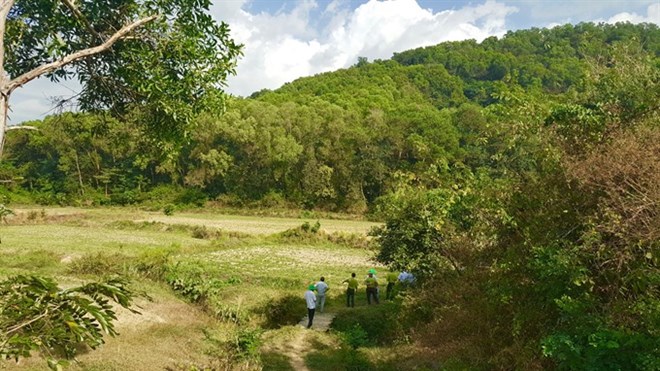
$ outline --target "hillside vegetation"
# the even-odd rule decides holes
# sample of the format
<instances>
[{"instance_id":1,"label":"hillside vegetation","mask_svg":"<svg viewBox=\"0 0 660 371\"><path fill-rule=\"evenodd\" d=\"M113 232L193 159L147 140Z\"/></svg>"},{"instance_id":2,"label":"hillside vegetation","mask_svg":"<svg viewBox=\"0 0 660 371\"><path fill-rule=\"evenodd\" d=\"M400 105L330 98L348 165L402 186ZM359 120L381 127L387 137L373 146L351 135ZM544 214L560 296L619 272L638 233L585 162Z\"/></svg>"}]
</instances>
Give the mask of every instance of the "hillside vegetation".
<instances>
[{"instance_id":1,"label":"hillside vegetation","mask_svg":"<svg viewBox=\"0 0 660 371\"><path fill-rule=\"evenodd\" d=\"M501 39L489 38L478 44L472 40L450 43L398 53L392 59L368 62L362 58L354 67L294 81L275 91L261 91L246 99L233 99L221 120L199 116L194 130L187 133L188 143L181 148L171 148L150 140L129 117L121 123L103 114L61 114L31 124L40 131L10 131L7 156L3 159L0 177L10 189L3 194L16 201L33 200L42 204L88 205L109 204L123 205L150 201L157 207L171 204L200 204L207 200L220 200L224 205L242 206L251 205L300 207L353 212L375 211L379 198L390 194L406 182L430 188L452 182L458 172L476 172L481 168L492 168L501 163L501 154L511 146L511 120L504 111L515 100L538 106L536 121L543 121L554 108L569 102L579 106L589 101L596 69L611 68L614 54L630 54L630 58L656 58L660 50L660 31L656 25L581 25L510 32Z\"/></svg>"}]
</instances>

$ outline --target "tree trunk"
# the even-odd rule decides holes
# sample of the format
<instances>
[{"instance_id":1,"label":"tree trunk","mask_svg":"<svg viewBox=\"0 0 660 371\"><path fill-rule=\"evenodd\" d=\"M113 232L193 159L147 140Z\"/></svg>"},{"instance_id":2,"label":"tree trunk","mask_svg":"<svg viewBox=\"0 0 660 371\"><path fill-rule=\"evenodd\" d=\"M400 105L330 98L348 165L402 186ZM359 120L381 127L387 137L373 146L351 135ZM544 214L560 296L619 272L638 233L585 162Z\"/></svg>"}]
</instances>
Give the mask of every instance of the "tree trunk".
<instances>
[{"instance_id":1,"label":"tree trunk","mask_svg":"<svg viewBox=\"0 0 660 371\"><path fill-rule=\"evenodd\" d=\"M5 135L7 127L8 113L9 106L8 105L9 95L4 93L5 92L0 92L0 161L4 150L5 139ZM0 78L0 80L3 80L2 85L4 83L4 79Z\"/></svg>"},{"instance_id":2,"label":"tree trunk","mask_svg":"<svg viewBox=\"0 0 660 371\"><path fill-rule=\"evenodd\" d=\"M79 162L79 158L78 154L76 150L74 150L76 166L77 170L79 183L81 196L84 196L84 185L81 171Z\"/></svg>"},{"instance_id":3,"label":"tree trunk","mask_svg":"<svg viewBox=\"0 0 660 371\"><path fill-rule=\"evenodd\" d=\"M4 38L6 27L6 20L10 10L14 3L14 0L1 0L0 3L0 160L3 153L5 138L5 134L7 126L8 112L9 107L8 103L11 92L9 86L11 82L9 77L4 68L4 58L5 51Z\"/></svg>"}]
</instances>

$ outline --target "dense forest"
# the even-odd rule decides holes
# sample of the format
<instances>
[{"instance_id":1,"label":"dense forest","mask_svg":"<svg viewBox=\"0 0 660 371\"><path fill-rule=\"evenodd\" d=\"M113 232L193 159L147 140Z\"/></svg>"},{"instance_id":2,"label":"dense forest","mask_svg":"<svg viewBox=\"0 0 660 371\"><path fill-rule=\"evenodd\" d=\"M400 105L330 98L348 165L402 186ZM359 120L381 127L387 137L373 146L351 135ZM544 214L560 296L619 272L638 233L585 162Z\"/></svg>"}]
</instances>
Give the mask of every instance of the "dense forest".
<instances>
[{"instance_id":1,"label":"dense forest","mask_svg":"<svg viewBox=\"0 0 660 371\"><path fill-rule=\"evenodd\" d=\"M143 133L130 114L122 121L103 113L65 113L27 124L39 130L11 130L0 171L5 201L82 205L144 203L161 207L167 204L203 204L209 200L232 206L293 207L364 214L386 221L383 227L371 233L380 245L378 259L392 268L413 270L430 290L421 290L404 303L399 324L413 328L413 337L438 352L437 357L457 359L467 365L489 369L660 369L660 29L653 24L577 25L510 32L501 38L453 42L397 53L389 60L369 61L361 57L352 68L296 80L276 90L255 92L250 98L231 98L225 114L200 116L181 144L162 143Z\"/></svg>"},{"instance_id":2,"label":"dense forest","mask_svg":"<svg viewBox=\"0 0 660 371\"><path fill-rule=\"evenodd\" d=\"M636 57L655 58L660 52L660 32L656 25L581 25L510 32L501 39L489 38L478 44L472 40L450 43L398 53L390 60L369 62L362 58L351 68L294 81L275 91L260 91L245 99L232 99L224 116L200 116L179 146L150 139L136 122L142 116L138 111L119 121L105 114L66 113L28 124L39 131L10 131L0 177L12 191L44 204L126 204L167 199L174 204L218 199L241 205L260 201L267 206L272 204L362 213L404 184L433 188L453 181L457 174L501 167L512 140L510 110L516 101L534 108L546 125L559 118L559 110L565 110L560 124L569 124L570 110L580 109L581 114L600 115L587 104L596 68L610 68L615 53Z\"/></svg>"}]
</instances>

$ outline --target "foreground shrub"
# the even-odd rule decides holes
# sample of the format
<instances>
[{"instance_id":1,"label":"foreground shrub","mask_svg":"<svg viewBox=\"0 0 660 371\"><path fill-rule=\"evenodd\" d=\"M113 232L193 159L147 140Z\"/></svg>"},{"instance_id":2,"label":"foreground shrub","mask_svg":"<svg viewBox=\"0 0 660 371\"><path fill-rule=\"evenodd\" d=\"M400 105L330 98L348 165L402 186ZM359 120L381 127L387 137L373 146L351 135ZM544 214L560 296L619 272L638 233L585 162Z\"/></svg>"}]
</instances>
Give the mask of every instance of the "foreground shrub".
<instances>
[{"instance_id":1,"label":"foreground shrub","mask_svg":"<svg viewBox=\"0 0 660 371\"><path fill-rule=\"evenodd\" d=\"M368 342L372 344L386 344L394 342L402 333L402 328L398 320L398 316L400 311L400 306L396 303L381 303L381 304L362 307L357 307L339 312L331 324L331 328L344 334L343 336L350 338L353 343L351 346L359 346L364 344L364 338L368 339Z\"/></svg>"},{"instance_id":2,"label":"foreground shrub","mask_svg":"<svg viewBox=\"0 0 660 371\"><path fill-rule=\"evenodd\" d=\"M294 325L298 323L302 315L306 313L306 306L304 301L297 296L291 295L270 299L262 308L259 312L265 317L265 322L263 326L270 329L277 328L288 325Z\"/></svg>"},{"instance_id":3,"label":"foreground shrub","mask_svg":"<svg viewBox=\"0 0 660 371\"><path fill-rule=\"evenodd\" d=\"M67 271L72 274L100 276L113 275L122 275L126 269L126 265L132 260L127 256L118 253L114 254L98 253L96 254L88 254L72 261L69 265Z\"/></svg>"},{"instance_id":4,"label":"foreground shrub","mask_svg":"<svg viewBox=\"0 0 660 371\"><path fill-rule=\"evenodd\" d=\"M38 351L47 358L48 366L52 369L59 369L68 362L57 358L70 359L76 355L82 344L93 349L104 343L103 334L115 336L114 322L117 318L112 308L111 301L138 314L132 307L133 294L127 287L126 282L120 279L112 279L102 282L88 284L63 290L52 279L35 276L16 276L0 282L0 358L7 359L12 358L17 361L21 358L29 356L32 351Z\"/></svg>"}]
</instances>

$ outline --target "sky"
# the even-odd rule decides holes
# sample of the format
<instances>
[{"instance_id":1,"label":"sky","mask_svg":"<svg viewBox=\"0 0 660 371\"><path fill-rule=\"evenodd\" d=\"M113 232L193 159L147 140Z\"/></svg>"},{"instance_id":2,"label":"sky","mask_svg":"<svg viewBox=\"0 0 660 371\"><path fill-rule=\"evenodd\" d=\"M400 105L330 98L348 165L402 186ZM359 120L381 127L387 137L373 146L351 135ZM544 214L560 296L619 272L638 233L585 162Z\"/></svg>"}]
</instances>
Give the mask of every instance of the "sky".
<instances>
[{"instance_id":1,"label":"sky","mask_svg":"<svg viewBox=\"0 0 660 371\"><path fill-rule=\"evenodd\" d=\"M502 37L507 31L537 27L552 27L566 23L593 22L613 23L626 21L634 23L647 22L660 24L660 0L497 0L475 1L447 0L226 0L213 2L211 11L216 20L229 23L233 39L244 44L244 56L239 60L236 75L229 78L224 91L237 96L246 96L263 89L276 89L285 83L302 77L349 67L357 62L358 57L365 57L369 60L390 58L394 53L448 41L475 39L479 41L491 36ZM76 82L52 83L45 79L38 79L15 91L10 99L10 125L29 120L40 119L55 112L53 102L73 95L80 89Z\"/></svg>"}]
</instances>

